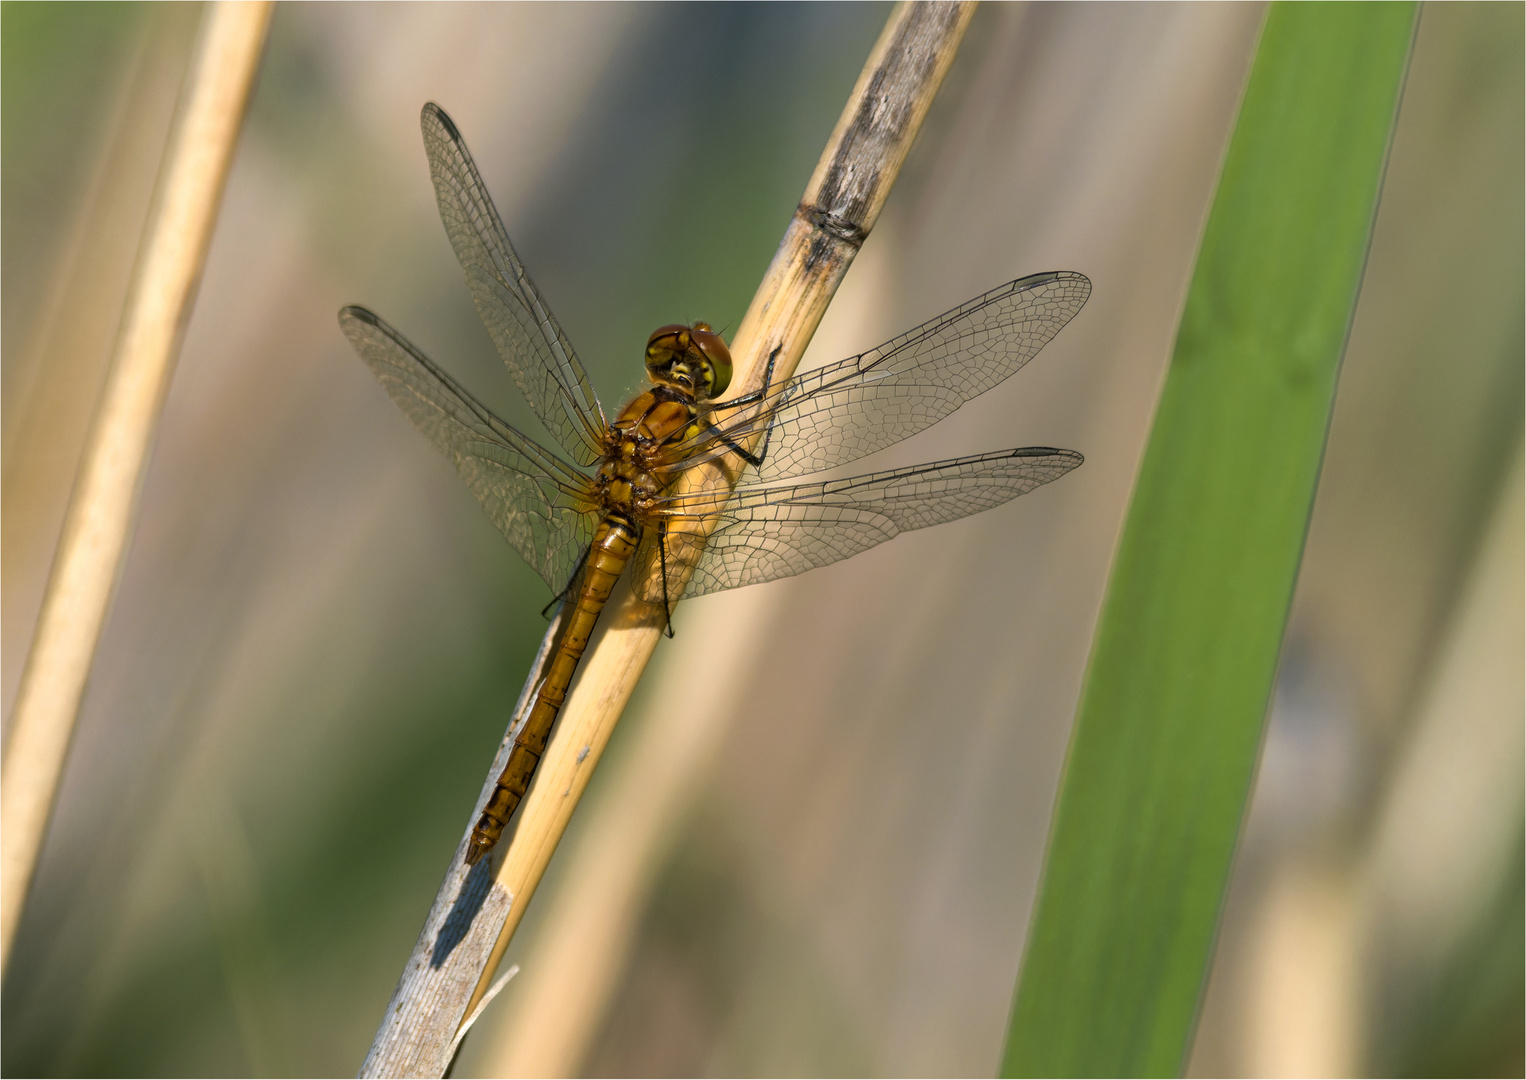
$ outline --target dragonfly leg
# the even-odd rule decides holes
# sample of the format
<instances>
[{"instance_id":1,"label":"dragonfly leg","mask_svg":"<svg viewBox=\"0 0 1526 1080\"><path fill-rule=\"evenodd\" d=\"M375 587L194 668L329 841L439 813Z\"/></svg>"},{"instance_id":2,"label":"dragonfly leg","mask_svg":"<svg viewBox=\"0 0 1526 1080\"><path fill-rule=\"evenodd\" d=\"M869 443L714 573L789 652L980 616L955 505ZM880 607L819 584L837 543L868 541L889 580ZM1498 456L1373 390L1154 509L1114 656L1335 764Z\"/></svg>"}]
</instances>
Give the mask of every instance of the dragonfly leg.
<instances>
[{"instance_id":1,"label":"dragonfly leg","mask_svg":"<svg viewBox=\"0 0 1526 1080\"><path fill-rule=\"evenodd\" d=\"M666 636L671 639L676 636L671 621L672 603L668 593L668 566L666 540L668 525L667 521L659 521L657 540L659 555L659 567L662 583L664 612L666 625L665 630Z\"/></svg>"},{"instance_id":2,"label":"dragonfly leg","mask_svg":"<svg viewBox=\"0 0 1526 1080\"><path fill-rule=\"evenodd\" d=\"M775 414L771 413L764 431L764 435L761 443L757 450L752 454L743 453L743 457L753 468L760 468L766 458L769 444L775 421ZM775 360L782 346L776 346L770 355L765 378L765 384L771 383Z\"/></svg>"},{"instance_id":3,"label":"dragonfly leg","mask_svg":"<svg viewBox=\"0 0 1526 1080\"><path fill-rule=\"evenodd\" d=\"M709 428L708 433L716 440L743 459L747 464L755 468L761 468L766 457L774 422L771 418L764 430L764 435L761 446L756 452L749 452L726 434L713 426Z\"/></svg>"},{"instance_id":4,"label":"dragonfly leg","mask_svg":"<svg viewBox=\"0 0 1526 1080\"><path fill-rule=\"evenodd\" d=\"M765 399L772 386L774 368L776 359L782 348L782 344L775 347L770 354L765 372L763 384L760 389L725 402L714 402L709 405L710 409L721 410L755 404Z\"/></svg>"},{"instance_id":5,"label":"dragonfly leg","mask_svg":"<svg viewBox=\"0 0 1526 1080\"><path fill-rule=\"evenodd\" d=\"M709 430L717 440L739 456L751 467L760 468L766 456L769 439L773 426L773 417L770 416L760 450L751 453L711 424ZM777 357L783 346L778 344L770 353L765 373L764 385L761 389L726 402L716 403L711 407L717 410L753 404L765 400L773 387L773 373Z\"/></svg>"},{"instance_id":6,"label":"dragonfly leg","mask_svg":"<svg viewBox=\"0 0 1526 1080\"><path fill-rule=\"evenodd\" d=\"M748 451L728 436L712 426L710 430L716 440L738 455L749 465L756 468L761 466L766 448L767 435L765 433L765 440L764 453L754 454Z\"/></svg>"},{"instance_id":7,"label":"dragonfly leg","mask_svg":"<svg viewBox=\"0 0 1526 1080\"><path fill-rule=\"evenodd\" d=\"M567 583L564 587L541 611L541 617L546 618L556 605L568 599L576 594L576 586L587 562L591 548L585 547L582 554Z\"/></svg>"}]
</instances>

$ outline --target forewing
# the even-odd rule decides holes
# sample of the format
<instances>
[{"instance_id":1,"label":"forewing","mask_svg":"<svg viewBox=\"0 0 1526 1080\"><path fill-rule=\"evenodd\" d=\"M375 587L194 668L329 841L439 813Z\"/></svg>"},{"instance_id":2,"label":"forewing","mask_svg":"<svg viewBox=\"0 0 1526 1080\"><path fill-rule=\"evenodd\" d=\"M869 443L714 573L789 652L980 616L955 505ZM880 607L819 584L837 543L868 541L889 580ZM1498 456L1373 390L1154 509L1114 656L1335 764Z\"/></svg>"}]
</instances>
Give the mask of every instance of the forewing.
<instances>
[{"instance_id":1,"label":"forewing","mask_svg":"<svg viewBox=\"0 0 1526 1080\"><path fill-rule=\"evenodd\" d=\"M694 570L681 594L690 597L791 576L849 557L904 532L951 521L997 506L1062 476L1082 463L1082 455L1070 450L1029 447L816 483L777 486L743 485L719 513L719 523L706 542L700 542L701 522L718 498L673 496L659 513L668 522L669 596L675 601L690 564ZM645 599L660 602L661 576L638 567L637 583Z\"/></svg>"},{"instance_id":2,"label":"forewing","mask_svg":"<svg viewBox=\"0 0 1526 1080\"><path fill-rule=\"evenodd\" d=\"M755 477L762 483L821 471L862 458L925 429L1018 371L1079 312L1090 293L1090 281L1081 274L1064 271L1035 275L1003 285L866 353L793 377L759 406L718 426L733 444L766 433L764 462ZM722 440L708 451L695 440L695 462L725 450Z\"/></svg>"},{"instance_id":3,"label":"forewing","mask_svg":"<svg viewBox=\"0 0 1526 1080\"><path fill-rule=\"evenodd\" d=\"M440 107L431 102L422 109L421 126L442 221L463 270L480 315L515 381L540 420L578 464L590 466L600 457L600 436L605 422L602 410L585 372L564 333L535 288L513 248L499 216L458 129Z\"/></svg>"},{"instance_id":4,"label":"forewing","mask_svg":"<svg viewBox=\"0 0 1526 1080\"><path fill-rule=\"evenodd\" d=\"M564 589L592 535L594 519L585 476L505 423L385 322L367 309L351 306L340 311L340 326L356 350L411 422L450 459L507 540L555 592Z\"/></svg>"}]
</instances>

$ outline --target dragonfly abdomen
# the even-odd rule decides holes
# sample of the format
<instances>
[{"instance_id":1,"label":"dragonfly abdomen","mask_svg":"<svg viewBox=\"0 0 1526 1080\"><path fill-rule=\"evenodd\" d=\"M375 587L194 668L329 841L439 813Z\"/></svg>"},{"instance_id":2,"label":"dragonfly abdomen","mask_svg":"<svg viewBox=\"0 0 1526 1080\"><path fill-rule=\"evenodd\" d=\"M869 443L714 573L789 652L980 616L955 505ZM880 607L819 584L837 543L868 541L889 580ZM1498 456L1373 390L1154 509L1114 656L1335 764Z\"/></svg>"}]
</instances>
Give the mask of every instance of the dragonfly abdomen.
<instances>
[{"instance_id":1,"label":"dragonfly abdomen","mask_svg":"<svg viewBox=\"0 0 1526 1080\"><path fill-rule=\"evenodd\" d=\"M774 378L775 344L758 388L721 401L733 375L729 348L707 323L662 326L647 339L646 367L653 384L609 421L568 339L529 280L456 126L432 103L423 110L422 125L442 221L496 346L536 416L556 438L572 463L513 429L375 314L350 306L339 313L344 332L400 409L448 456L511 544L555 588L560 588L583 544L591 512L601 518L558 649L467 847L466 862L475 864L496 842L527 791L598 615L647 526L655 529L635 595L670 614L678 599L788 576L850 556L900 533L977 513L1052 481L1082 463L1080 454L1046 448L1017 449L827 481L783 482L856 461L925 429L1020 370L1081 309L1091 289L1084 275L1067 271L1038 274L1000 286L867 352L797 375ZM722 458L754 470L730 495L717 470L692 487L675 483L679 475Z\"/></svg>"},{"instance_id":2,"label":"dragonfly abdomen","mask_svg":"<svg viewBox=\"0 0 1526 1080\"><path fill-rule=\"evenodd\" d=\"M595 624L622 571L639 544L640 530L628 519L611 513L601 520L590 548L576 602L535 702L516 740L508 762L473 831L464 860L471 866L494 846L527 791L577 667L586 648Z\"/></svg>"}]
</instances>

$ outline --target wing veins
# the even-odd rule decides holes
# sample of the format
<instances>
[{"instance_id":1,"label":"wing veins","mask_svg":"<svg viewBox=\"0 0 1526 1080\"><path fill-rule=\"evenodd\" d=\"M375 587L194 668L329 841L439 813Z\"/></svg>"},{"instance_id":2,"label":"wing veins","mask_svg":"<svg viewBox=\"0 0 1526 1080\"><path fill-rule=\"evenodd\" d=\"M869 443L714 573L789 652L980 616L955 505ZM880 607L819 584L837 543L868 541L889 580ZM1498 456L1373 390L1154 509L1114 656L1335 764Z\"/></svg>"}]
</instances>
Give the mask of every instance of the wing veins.
<instances>
[{"instance_id":1,"label":"wing veins","mask_svg":"<svg viewBox=\"0 0 1526 1080\"><path fill-rule=\"evenodd\" d=\"M954 520L997 506L1054 480L1083 463L1082 454L1046 447L1027 447L843 478L796 484L752 484L739 486L729 503L722 493L675 494L661 501L653 516L667 519L669 541L683 565L669 579L670 592L689 577L682 595L693 596L787 577L846 558L906 532ZM649 574L637 579L649 593L660 578ZM714 519L714 529L706 536L705 525Z\"/></svg>"},{"instance_id":2,"label":"wing veins","mask_svg":"<svg viewBox=\"0 0 1526 1080\"><path fill-rule=\"evenodd\" d=\"M940 421L968 401L1010 377L1040 351L1084 304L1091 287L1085 276L1069 272L1048 272L1009 282L865 352L793 377L757 404L691 441L685 467L723 456L728 450L718 435L737 443L768 432L769 454L756 474L763 481L827 470L876 452Z\"/></svg>"},{"instance_id":3,"label":"wing veins","mask_svg":"<svg viewBox=\"0 0 1526 1080\"><path fill-rule=\"evenodd\" d=\"M592 536L592 506L588 477L505 422L388 324L366 309L352 306L340 311L340 326L356 350L414 426L448 457L506 539L554 591L563 587L572 565Z\"/></svg>"},{"instance_id":4,"label":"wing veins","mask_svg":"<svg viewBox=\"0 0 1526 1080\"><path fill-rule=\"evenodd\" d=\"M442 220L482 317L506 365L540 420L578 463L587 466L598 460L606 417L574 350L520 261L460 132L440 107L429 102L422 111L421 124Z\"/></svg>"}]
</instances>

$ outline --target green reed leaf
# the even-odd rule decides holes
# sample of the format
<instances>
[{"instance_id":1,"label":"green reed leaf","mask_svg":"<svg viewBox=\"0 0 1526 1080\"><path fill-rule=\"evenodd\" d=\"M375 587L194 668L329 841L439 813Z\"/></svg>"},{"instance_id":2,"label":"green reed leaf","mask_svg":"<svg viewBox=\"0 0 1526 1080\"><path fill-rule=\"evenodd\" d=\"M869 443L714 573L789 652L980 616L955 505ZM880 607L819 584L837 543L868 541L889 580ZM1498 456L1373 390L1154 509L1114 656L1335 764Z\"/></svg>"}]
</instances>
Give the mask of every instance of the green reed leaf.
<instances>
[{"instance_id":1,"label":"green reed leaf","mask_svg":"<svg viewBox=\"0 0 1526 1080\"><path fill-rule=\"evenodd\" d=\"M1340 361L1360 284L1415 20L1415 4L1274 4L1269 11L1200 249L1173 357L1113 567L1071 741L1002 1068L1004 1076L1130 1076L1177 1074L1184 1068L1256 760L1325 445Z\"/></svg>"}]
</instances>

